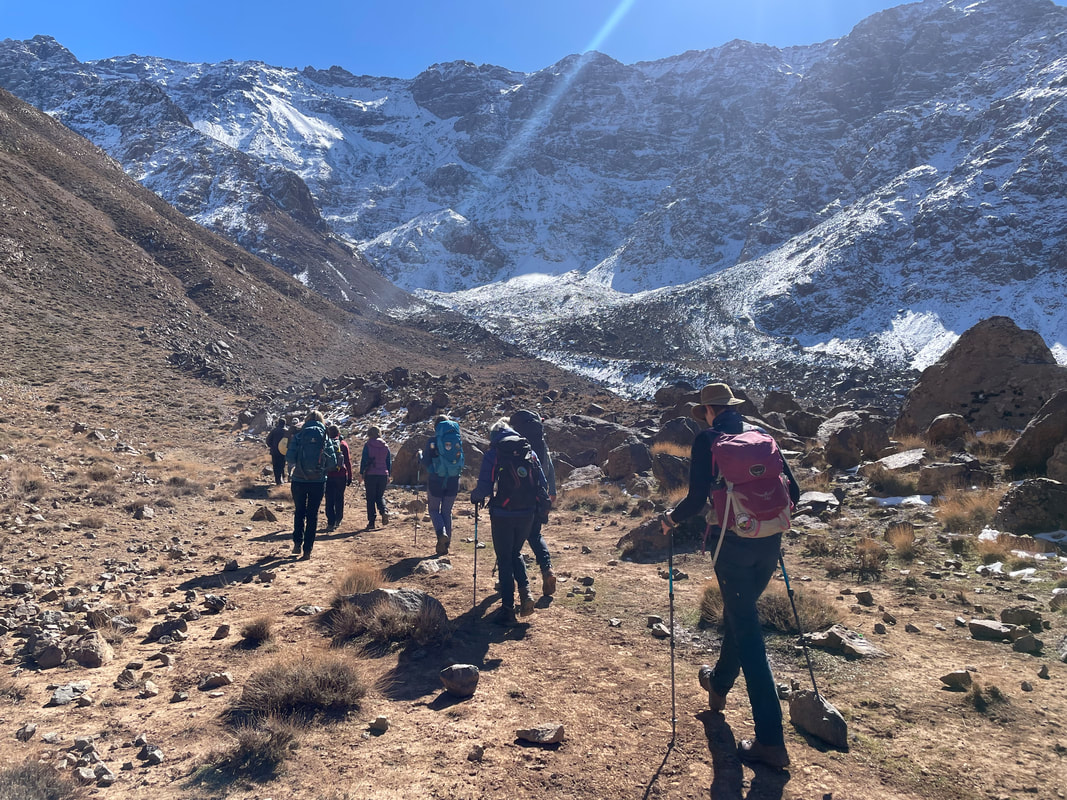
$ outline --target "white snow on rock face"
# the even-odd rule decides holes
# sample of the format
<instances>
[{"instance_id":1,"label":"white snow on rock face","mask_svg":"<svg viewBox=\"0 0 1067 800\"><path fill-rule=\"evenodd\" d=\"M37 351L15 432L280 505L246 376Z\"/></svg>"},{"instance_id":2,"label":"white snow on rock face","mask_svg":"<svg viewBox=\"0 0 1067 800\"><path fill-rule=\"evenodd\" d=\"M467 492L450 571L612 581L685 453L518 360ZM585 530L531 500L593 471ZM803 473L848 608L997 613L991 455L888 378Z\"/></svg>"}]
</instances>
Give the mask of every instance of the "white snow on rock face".
<instances>
[{"instance_id":1,"label":"white snow on rock face","mask_svg":"<svg viewBox=\"0 0 1067 800\"><path fill-rule=\"evenodd\" d=\"M532 74L464 62L434 65L411 80L353 75L339 67L298 71L251 61L193 65L137 55L84 63L49 37L0 42L0 83L108 150L134 176L190 217L270 257L270 216L277 208L361 250L391 282L457 310L549 359L626 387L642 386L663 365L737 356L920 369L935 361L962 331L988 316L1003 315L1041 334L1061 362L1067 363L1067 197L1061 189L1067 158L1067 9L1038 0L927 0L876 13L838 41L781 49L739 41L658 61L625 65L599 53L572 56ZM314 289L327 280L343 298L362 291L313 253L287 269Z\"/></svg>"}]
</instances>

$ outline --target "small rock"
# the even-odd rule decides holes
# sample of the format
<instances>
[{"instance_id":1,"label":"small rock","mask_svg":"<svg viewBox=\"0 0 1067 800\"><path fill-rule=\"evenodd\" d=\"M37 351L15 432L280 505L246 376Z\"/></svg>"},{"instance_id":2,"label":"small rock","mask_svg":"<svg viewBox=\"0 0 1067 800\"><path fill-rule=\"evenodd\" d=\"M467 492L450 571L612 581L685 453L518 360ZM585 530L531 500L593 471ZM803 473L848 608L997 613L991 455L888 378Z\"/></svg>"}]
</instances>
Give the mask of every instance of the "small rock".
<instances>
[{"instance_id":1,"label":"small rock","mask_svg":"<svg viewBox=\"0 0 1067 800\"><path fill-rule=\"evenodd\" d=\"M940 680L950 689L954 691L963 691L970 687L972 683L972 675L966 670L956 670L941 677Z\"/></svg>"},{"instance_id":2,"label":"small rock","mask_svg":"<svg viewBox=\"0 0 1067 800\"><path fill-rule=\"evenodd\" d=\"M519 729L516 732L516 737L521 740L544 745L557 744L563 742L565 733L563 724L544 724L533 728Z\"/></svg>"},{"instance_id":3,"label":"small rock","mask_svg":"<svg viewBox=\"0 0 1067 800\"><path fill-rule=\"evenodd\" d=\"M482 745L477 744L472 747L467 756L467 760L475 763L479 763L483 760L485 749Z\"/></svg>"},{"instance_id":4,"label":"small rock","mask_svg":"<svg viewBox=\"0 0 1067 800\"><path fill-rule=\"evenodd\" d=\"M671 633L665 624L661 623L658 623L652 626L651 631L652 635L656 638L663 639L670 637Z\"/></svg>"},{"instance_id":5,"label":"small rock","mask_svg":"<svg viewBox=\"0 0 1067 800\"><path fill-rule=\"evenodd\" d=\"M231 632L231 628L230 624L220 624L213 635L212 640L219 640L227 638Z\"/></svg>"},{"instance_id":6,"label":"small rock","mask_svg":"<svg viewBox=\"0 0 1067 800\"><path fill-rule=\"evenodd\" d=\"M1020 689L1024 692L1032 692L1034 689L1033 685L1028 681L1022 681Z\"/></svg>"},{"instance_id":7,"label":"small rock","mask_svg":"<svg viewBox=\"0 0 1067 800\"><path fill-rule=\"evenodd\" d=\"M389 719L383 715L379 715L368 726L369 730L376 733L384 733L389 729L390 725Z\"/></svg>"},{"instance_id":8,"label":"small rock","mask_svg":"<svg viewBox=\"0 0 1067 800\"><path fill-rule=\"evenodd\" d=\"M15 737L20 741L27 742L32 738L36 732L38 727L35 723L26 723L16 731Z\"/></svg>"},{"instance_id":9,"label":"small rock","mask_svg":"<svg viewBox=\"0 0 1067 800\"><path fill-rule=\"evenodd\" d=\"M439 676L445 688L449 693L458 697L469 697L475 693L479 681L480 671L476 666L468 664L455 664L441 670Z\"/></svg>"}]
</instances>

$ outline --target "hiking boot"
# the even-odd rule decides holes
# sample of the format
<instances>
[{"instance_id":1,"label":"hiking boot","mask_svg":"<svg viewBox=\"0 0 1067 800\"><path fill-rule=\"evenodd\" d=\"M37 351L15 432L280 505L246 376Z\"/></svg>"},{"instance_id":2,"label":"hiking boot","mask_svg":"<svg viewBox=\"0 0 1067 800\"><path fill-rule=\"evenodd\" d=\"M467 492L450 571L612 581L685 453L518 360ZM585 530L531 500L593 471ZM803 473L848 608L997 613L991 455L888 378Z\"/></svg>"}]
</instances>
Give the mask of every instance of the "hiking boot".
<instances>
[{"instance_id":1,"label":"hiking boot","mask_svg":"<svg viewBox=\"0 0 1067 800\"><path fill-rule=\"evenodd\" d=\"M294 555L300 555L302 551L300 544L294 544L291 552L293 556Z\"/></svg>"},{"instance_id":2,"label":"hiking boot","mask_svg":"<svg viewBox=\"0 0 1067 800\"><path fill-rule=\"evenodd\" d=\"M520 612L522 616L529 616L533 614L535 609L534 602L529 594L528 590L520 590L519 594L520 604Z\"/></svg>"},{"instance_id":3,"label":"hiking boot","mask_svg":"<svg viewBox=\"0 0 1067 800\"><path fill-rule=\"evenodd\" d=\"M790 761L785 745L773 746L767 746L754 739L741 740L738 746L738 756L744 763L760 763L778 770L783 769L789 765Z\"/></svg>"},{"instance_id":4,"label":"hiking boot","mask_svg":"<svg viewBox=\"0 0 1067 800\"><path fill-rule=\"evenodd\" d=\"M374 521L370 521L367 525L365 529L365 530L370 531L376 530L376 525Z\"/></svg>"},{"instance_id":5,"label":"hiking boot","mask_svg":"<svg viewBox=\"0 0 1067 800\"><path fill-rule=\"evenodd\" d=\"M710 710L714 712L720 713L724 710L726 702L726 695L720 695L712 686L712 680L714 672L710 666L705 664L701 666L698 672L698 679L701 687L708 691L709 705Z\"/></svg>"},{"instance_id":6,"label":"hiking boot","mask_svg":"<svg viewBox=\"0 0 1067 800\"><path fill-rule=\"evenodd\" d=\"M311 557L311 552L309 551L304 551L299 560L309 560Z\"/></svg>"},{"instance_id":7,"label":"hiking boot","mask_svg":"<svg viewBox=\"0 0 1067 800\"><path fill-rule=\"evenodd\" d=\"M444 534L438 534L436 542L436 555L440 556L447 555L449 551L450 537Z\"/></svg>"},{"instance_id":8,"label":"hiking boot","mask_svg":"<svg viewBox=\"0 0 1067 800\"><path fill-rule=\"evenodd\" d=\"M389 523L389 514L384 512L383 512L381 516L383 526L388 525Z\"/></svg>"},{"instance_id":9,"label":"hiking boot","mask_svg":"<svg viewBox=\"0 0 1067 800\"><path fill-rule=\"evenodd\" d=\"M541 569L542 579L542 594L545 596L552 596L556 590L557 582L556 576L550 567L546 567Z\"/></svg>"},{"instance_id":10,"label":"hiking boot","mask_svg":"<svg viewBox=\"0 0 1067 800\"><path fill-rule=\"evenodd\" d=\"M519 624L514 608L502 607L494 617L494 621L495 623L507 626L514 626Z\"/></svg>"}]
</instances>

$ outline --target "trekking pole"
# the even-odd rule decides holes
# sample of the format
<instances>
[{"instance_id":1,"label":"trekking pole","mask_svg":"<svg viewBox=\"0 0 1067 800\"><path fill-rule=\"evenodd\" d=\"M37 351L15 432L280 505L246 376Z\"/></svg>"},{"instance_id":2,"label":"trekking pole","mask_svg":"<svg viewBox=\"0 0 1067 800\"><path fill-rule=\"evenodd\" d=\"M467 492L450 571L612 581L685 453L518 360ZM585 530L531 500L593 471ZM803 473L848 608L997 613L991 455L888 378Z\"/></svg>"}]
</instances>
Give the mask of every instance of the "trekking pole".
<instances>
[{"instance_id":1,"label":"trekking pole","mask_svg":"<svg viewBox=\"0 0 1067 800\"><path fill-rule=\"evenodd\" d=\"M784 563L784 551L780 551L779 558L779 562L794 615L812 682L815 696L821 699L816 683L814 672L804 633L801 624L794 598L794 593L791 587Z\"/></svg>"},{"instance_id":2,"label":"trekking pole","mask_svg":"<svg viewBox=\"0 0 1067 800\"><path fill-rule=\"evenodd\" d=\"M476 607L477 603L477 567L478 545L478 533L479 511L479 505L475 503L474 510L474 559L473 582L473 586L472 609Z\"/></svg>"},{"instance_id":3,"label":"trekking pole","mask_svg":"<svg viewBox=\"0 0 1067 800\"><path fill-rule=\"evenodd\" d=\"M418 459L417 463L416 482L413 491L417 501L418 497L418 489L421 479L421 470L422 450L419 450L417 454ZM418 523L420 514L416 503L416 508L414 518L414 546L417 546Z\"/></svg>"},{"instance_id":4,"label":"trekking pole","mask_svg":"<svg viewBox=\"0 0 1067 800\"><path fill-rule=\"evenodd\" d=\"M671 743L674 743L676 735L676 723L675 660L675 636L674 613L673 566L673 529L668 532L669 540L668 560L669 582L669 612L670 634L670 665L671 687L671 718L672 732Z\"/></svg>"}]
</instances>

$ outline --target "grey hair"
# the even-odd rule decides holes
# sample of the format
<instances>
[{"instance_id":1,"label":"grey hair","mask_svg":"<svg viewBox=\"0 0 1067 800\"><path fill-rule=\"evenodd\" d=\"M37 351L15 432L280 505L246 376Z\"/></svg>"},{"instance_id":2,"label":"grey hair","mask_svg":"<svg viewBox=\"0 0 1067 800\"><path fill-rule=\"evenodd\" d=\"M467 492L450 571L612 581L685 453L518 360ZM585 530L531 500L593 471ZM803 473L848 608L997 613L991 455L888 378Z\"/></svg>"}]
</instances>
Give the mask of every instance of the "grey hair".
<instances>
[{"instance_id":1,"label":"grey hair","mask_svg":"<svg viewBox=\"0 0 1067 800\"><path fill-rule=\"evenodd\" d=\"M499 431L510 428L510 420L506 417L501 417L490 427L490 434L493 434Z\"/></svg>"}]
</instances>

